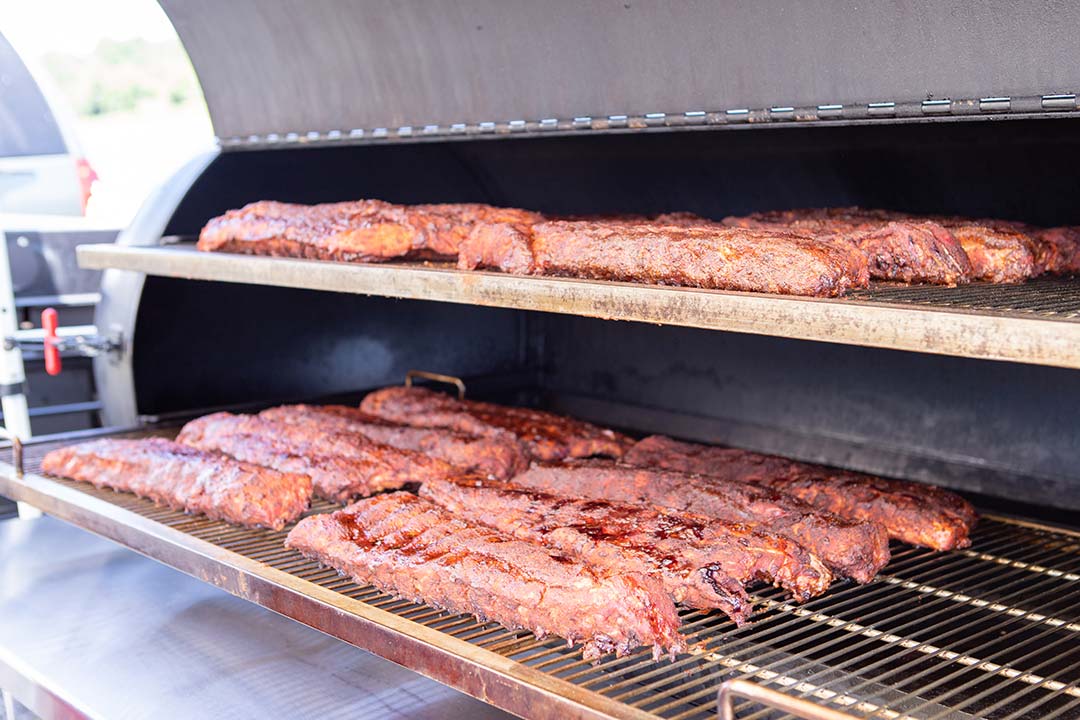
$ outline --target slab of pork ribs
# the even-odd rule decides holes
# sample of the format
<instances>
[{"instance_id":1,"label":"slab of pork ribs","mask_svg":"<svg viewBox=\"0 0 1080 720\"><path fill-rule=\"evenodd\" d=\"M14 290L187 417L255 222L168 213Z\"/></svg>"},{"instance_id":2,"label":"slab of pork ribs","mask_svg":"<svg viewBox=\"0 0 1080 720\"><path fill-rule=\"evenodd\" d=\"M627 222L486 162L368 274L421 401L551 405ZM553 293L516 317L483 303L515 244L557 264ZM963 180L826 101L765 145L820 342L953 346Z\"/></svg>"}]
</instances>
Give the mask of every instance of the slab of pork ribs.
<instances>
[{"instance_id":1,"label":"slab of pork ribs","mask_svg":"<svg viewBox=\"0 0 1080 720\"><path fill-rule=\"evenodd\" d=\"M757 484L794 496L817 508L851 520L877 523L884 527L892 538L939 551L970 546L969 533L978 520L972 505L956 494L931 485L883 478L834 469L738 449L682 442L662 436L652 436L640 441L626 457L628 463L649 467L665 468L698 474L723 481Z\"/></svg>"},{"instance_id":2,"label":"slab of pork ribs","mask_svg":"<svg viewBox=\"0 0 1080 720\"><path fill-rule=\"evenodd\" d=\"M848 520L818 509L794 497L771 489L742 482L728 482L658 469L594 460L565 464L536 464L529 471L513 478L514 484L547 493L663 507L708 516L730 523L740 523L797 542L838 573L861 582L869 582L889 560L888 538L883 527L874 523Z\"/></svg>"},{"instance_id":3,"label":"slab of pork ribs","mask_svg":"<svg viewBox=\"0 0 1080 720\"><path fill-rule=\"evenodd\" d=\"M740 625L750 612L750 602L742 586L760 580L786 589L800 603L827 591L832 575L820 560L796 542L745 524L723 522L702 515L602 500L590 500L549 494L508 484L461 478L424 482L419 493L469 521L484 523L522 539L560 549L597 565L656 575L676 601L700 609L720 609Z\"/></svg>"},{"instance_id":4,"label":"slab of pork ribs","mask_svg":"<svg viewBox=\"0 0 1080 720\"><path fill-rule=\"evenodd\" d=\"M201 450L161 438L142 439L101 439L53 450L46 455L41 465L44 472L101 487L130 492L163 505L249 527L263 527L279 530L299 517L308 507L312 493L312 482L306 475L283 472L240 461L216 452Z\"/></svg>"},{"instance_id":5,"label":"slab of pork ribs","mask_svg":"<svg viewBox=\"0 0 1080 720\"><path fill-rule=\"evenodd\" d=\"M972 265L962 245L948 229L937 223L902 217L895 213L851 207L847 208L814 208L764 212L738 217L734 216L723 219L723 223L731 227L780 229L807 234L821 242L855 249L867 258L871 278L912 283L931 283L951 286L968 282L973 276Z\"/></svg>"},{"instance_id":6,"label":"slab of pork ribs","mask_svg":"<svg viewBox=\"0 0 1080 720\"><path fill-rule=\"evenodd\" d=\"M477 204L398 205L378 200L360 200L345 202L305 205L267 201L255 202L210 220L201 232L197 246L200 250L337 261L372 262L399 259L455 259L462 241L476 224L506 222L539 222L543 217L528 211Z\"/></svg>"},{"instance_id":7,"label":"slab of pork ribs","mask_svg":"<svg viewBox=\"0 0 1080 720\"><path fill-rule=\"evenodd\" d=\"M358 434L372 441L401 449L421 452L467 471L502 479L506 479L526 469L529 463L528 454L521 442L508 433L491 436L478 436L441 428L423 428L389 422L368 414L357 408L340 405L287 405L264 410L259 416L272 421L304 426L327 433L345 432Z\"/></svg>"},{"instance_id":8,"label":"slab of pork ribs","mask_svg":"<svg viewBox=\"0 0 1080 720\"><path fill-rule=\"evenodd\" d=\"M442 428L484 437L500 437L508 434L524 443L531 459L550 461L594 456L621 457L633 443L632 439L608 429L601 428L577 419L539 410L468 400L460 400L425 388L400 386L385 388L368 394L359 407L364 412L391 422L426 428Z\"/></svg>"},{"instance_id":9,"label":"slab of pork ribs","mask_svg":"<svg viewBox=\"0 0 1080 720\"><path fill-rule=\"evenodd\" d=\"M696 222L673 224L603 220L599 221L555 221L531 224L511 223L477 225L460 247L458 268L468 270L488 268L516 274L561 276L717 289L813 296L837 296L854 287L866 287L868 279L866 258L842 244L823 244L803 234L776 228L736 228Z\"/></svg>"},{"instance_id":10,"label":"slab of pork ribs","mask_svg":"<svg viewBox=\"0 0 1080 720\"><path fill-rule=\"evenodd\" d=\"M325 431L321 428L275 421L258 416L216 413L188 422L177 437L178 442L202 449L222 452L244 461L267 466L286 472L305 474L311 477L316 495L331 501L344 503L354 498L389 489L396 489L434 477L443 477L460 471L445 462L421 453L375 442L358 433Z\"/></svg>"},{"instance_id":11,"label":"slab of pork ribs","mask_svg":"<svg viewBox=\"0 0 1080 720\"><path fill-rule=\"evenodd\" d=\"M1065 226L1052 228L1037 228L1030 230L1036 244L1038 263L1047 273L1059 275L1080 275L1080 226Z\"/></svg>"},{"instance_id":12,"label":"slab of pork ribs","mask_svg":"<svg viewBox=\"0 0 1080 720\"><path fill-rule=\"evenodd\" d=\"M640 574L588 565L559 551L513 538L495 529L461 519L437 505L409 493L398 492L370 497L333 513L307 516L290 533L285 544L350 576L362 584L372 584L389 593L457 613L466 613L513 628L526 628L540 637L550 634L562 636L571 644L581 642L585 659L594 660L609 652L625 653L640 645L653 645L654 656L673 655L685 648L677 629L680 621L674 605L656 579Z\"/></svg>"}]
</instances>

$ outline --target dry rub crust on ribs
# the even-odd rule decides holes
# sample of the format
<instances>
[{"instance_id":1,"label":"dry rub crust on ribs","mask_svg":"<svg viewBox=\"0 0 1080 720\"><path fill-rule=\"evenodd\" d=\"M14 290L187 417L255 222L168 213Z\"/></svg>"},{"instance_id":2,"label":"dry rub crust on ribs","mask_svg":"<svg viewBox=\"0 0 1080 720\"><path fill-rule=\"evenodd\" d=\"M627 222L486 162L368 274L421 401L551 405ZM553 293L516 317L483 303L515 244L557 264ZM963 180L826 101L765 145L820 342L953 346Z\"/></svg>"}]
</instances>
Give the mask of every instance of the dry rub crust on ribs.
<instances>
[{"instance_id":1,"label":"dry rub crust on ribs","mask_svg":"<svg viewBox=\"0 0 1080 720\"><path fill-rule=\"evenodd\" d=\"M596 456L620 458L633 443L632 439L608 429L601 428L577 419L533 409L467 400L460 400L422 387L387 387L368 394L359 407L362 411L391 422L426 428L444 428L483 437L503 437L508 433L522 442L533 459L549 461Z\"/></svg>"},{"instance_id":2,"label":"dry rub crust on ribs","mask_svg":"<svg viewBox=\"0 0 1080 720\"><path fill-rule=\"evenodd\" d=\"M1045 271L1039 261L1037 247L1030 228L1021 223L995 219L978 219L959 216L933 215L921 216L907 213L879 210L857 210L862 214L886 218L899 222L931 222L946 228L960 243L972 266L971 279L994 283L1018 283L1040 274Z\"/></svg>"},{"instance_id":3,"label":"dry rub crust on ribs","mask_svg":"<svg viewBox=\"0 0 1080 720\"><path fill-rule=\"evenodd\" d=\"M1080 226L1064 226L1052 228L1030 230L1036 244L1037 260L1039 265L1045 272L1057 275L1080 275Z\"/></svg>"},{"instance_id":4,"label":"dry rub crust on ribs","mask_svg":"<svg viewBox=\"0 0 1080 720\"><path fill-rule=\"evenodd\" d=\"M1000 235L1010 234L1028 241L1034 255L1034 276L1045 273L1057 275L1071 275L1080 274L1080 226L1066 226L1047 228L1033 226L1023 222L997 219L985 219L973 220L962 218L944 218L958 224L990 228Z\"/></svg>"},{"instance_id":5,"label":"dry rub crust on ribs","mask_svg":"<svg viewBox=\"0 0 1080 720\"><path fill-rule=\"evenodd\" d=\"M972 266L960 242L941 224L913 219L897 213L852 207L848 208L815 208L755 213L747 216L724 218L723 224L734 227L757 228L778 228L807 234L824 243L853 245L867 257L870 277L886 280L939 284L951 286L968 282L972 277Z\"/></svg>"},{"instance_id":6,"label":"dry rub crust on ribs","mask_svg":"<svg viewBox=\"0 0 1080 720\"><path fill-rule=\"evenodd\" d=\"M460 246L459 269L491 268L514 274L550 275L718 289L814 296L837 296L854 287L865 287L868 283L866 259L846 247L820 243L807 236L773 228L744 229L682 219L672 224L653 222L593 221L561 221L532 224L479 224Z\"/></svg>"},{"instance_id":7,"label":"dry rub crust on ribs","mask_svg":"<svg viewBox=\"0 0 1080 720\"><path fill-rule=\"evenodd\" d=\"M661 436L652 436L639 442L627 456L628 462L654 467L670 468L696 473L722 481L758 484L795 497L820 510L830 512L849 520L877 523L886 529L891 538L940 551L970 546L969 533L978 520L972 505L956 494L931 485L883 478L824 467L744 450L682 442Z\"/></svg>"},{"instance_id":8,"label":"dry rub crust on ribs","mask_svg":"<svg viewBox=\"0 0 1080 720\"><path fill-rule=\"evenodd\" d=\"M972 265L972 279L995 283L1018 283L1042 273L1043 268L1039 261L1037 245L1029 233L1008 222L992 220L977 220L955 217L935 217L929 219L946 227L961 244Z\"/></svg>"},{"instance_id":9,"label":"dry rub crust on ribs","mask_svg":"<svg viewBox=\"0 0 1080 720\"><path fill-rule=\"evenodd\" d=\"M398 205L376 200L305 205L267 201L255 202L210 220L201 232L198 244L200 250L338 261L373 262L400 259L454 259L459 245L475 224L498 222L539 222L543 216L528 211L477 204Z\"/></svg>"},{"instance_id":10,"label":"dry rub crust on ribs","mask_svg":"<svg viewBox=\"0 0 1080 720\"><path fill-rule=\"evenodd\" d=\"M513 484L548 493L663 507L706 516L730 523L743 523L771 534L796 542L838 573L864 583L870 581L889 560L888 538L884 528L874 523L847 520L816 508L796 498L774 490L741 482L728 482L661 469L639 467L602 461L585 461L569 464L534 465L528 472L514 478ZM627 460L642 460L641 455L633 448L627 456Z\"/></svg>"},{"instance_id":11,"label":"dry rub crust on ribs","mask_svg":"<svg viewBox=\"0 0 1080 720\"><path fill-rule=\"evenodd\" d=\"M689 227L714 225L716 222L692 212L680 211L664 213L651 215L630 213L604 214L591 214L548 216L548 220L554 221L577 222L613 223L648 223Z\"/></svg>"},{"instance_id":12,"label":"dry rub crust on ribs","mask_svg":"<svg viewBox=\"0 0 1080 720\"><path fill-rule=\"evenodd\" d=\"M790 477L764 481L768 486L800 498L812 505L850 519L876 522L884 525L892 538L915 545L938 550L949 550L971 546L969 535L977 522L977 514L967 501L955 494L931 485L826 469L816 472L809 468Z\"/></svg>"},{"instance_id":13,"label":"dry rub crust on ribs","mask_svg":"<svg viewBox=\"0 0 1080 720\"><path fill-rule=\"evenodd\" d=\"M389 489L399 489L408 484L461 472L448 464L420 453L374 442L357 433L325 432L319 428L274 421L258 416L217 413L196 419L186 424L176 440L194 447L222 452L244 461L310 476L314 484L315 495L332 501L344 503L354 498Z\"/></svg>"},{"instance_id":14,"label":"dry rub crust on ribs","mask_svg":"<svg viewBox=\"0 0 1080 720\"><path fill-rule=\"evenodd\" d=\"M263 527L279 530L299 517L309 505L312 492L312 481L306 475L287 473L239 461L216 452L208 452L161 438L143 439L103 439L57 449L48 453L41 464L44 472L101 487L130 492L166 506L249 527Z\"/></svg>"},{"instance_id":15,"label":"dry rub crust on ribs","mask_svg":"<svg viewBox=\"0 0 1080 720\"><path fill-rule=\"evenodd\" d=\"M425 499L401 492L371 497L333 513L306 517L290 533L285 544L356 579L416 602L423 602L457 613L466 613L513 628L526 628L540 637L550 634L562 636L570 643L582 642L584 658L592 661L607 653L623 654L640 645L653 645L655 657L666 653L672 656L685 648L678 632L679 618L673 603L656 580L638 573L615 571L595 567L552 550L461 519Z\"/></svg>"},{"instance_id":16,"label":"dry rub crust on ribs","mask_svg":"<svg viewBox=\"0 0 1080 720\"><path fill-rule=\"evenodd\" d=\"M602 500L573 498L536 491L514 485L463 479L425 482L421 489L421 495L472 521L486 524L523 539L554 547L601 566L628 569L657 576L676 601L700 609L720 609L740 625L750 612L750 602L741 585L761 581L787 589L799 603L826 592L832 576L822 562L797 543L748 525L724 522L696 514Z\"/></svg>"},{"instance_id":17,"label":"dry rub crust on ribs","mask_svg":"<svg viewBox=\"0 0 1080 720\"><path fill-rule=\"evenodd\" d=\"M269 420L302 426L325 433L345 432L358 434L372 441L401 449L421 452L448 463L467 472L474 472L500 479L506 479L528 468L528 455L523 445L515 438L507 433L490 437L477 436L440 428L421 428L392 423L370 415L356 408L339 405L289 405L272 408L261 412L259 416Z\"/></svg>"}]
</instances>

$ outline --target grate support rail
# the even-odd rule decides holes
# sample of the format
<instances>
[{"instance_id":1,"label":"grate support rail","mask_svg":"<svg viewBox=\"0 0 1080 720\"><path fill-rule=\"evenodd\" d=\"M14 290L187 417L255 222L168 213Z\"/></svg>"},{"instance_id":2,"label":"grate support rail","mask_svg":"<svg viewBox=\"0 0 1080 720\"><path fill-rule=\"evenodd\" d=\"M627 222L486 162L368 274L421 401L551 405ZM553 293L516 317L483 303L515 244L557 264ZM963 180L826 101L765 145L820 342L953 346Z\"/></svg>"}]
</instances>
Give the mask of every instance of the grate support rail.
<instances>
[{"instance_id":1,"label":"grate support rail","mask_svg":"<svg viewBox=\"0 0 1080 720\"><path fill-rule=\"evenodd\" d=\"M295 288L545 312L781 337L1080 369L1080 279L1043 277L1018 285L972 284L955 288L874 283L871 288L828 299L553 277L521 276L493 272L461 271L446 263L342 263L197 251L186 241L165 246L84 245L76 250L81 268L130 270L157 276Z\"/></svg>"},{"instance_id":2,"label":"grate support rail","mask_svg":"<svg viewBox=\"0 0 1080 720\"><path fill-rule=\"evenodd\" d=\"M841 580L824 596L803 605L792 605L776 588L752 588L758 611L751 624L737 629L721 614L682 610L683 631L690 650L673 661L653 662L649 649L591 664L557 638L545 639L407 601L355 583L283 546L284 532L245 529L163 508L134 496L40 475L40 459L59 442L25 445L25 477L17 478L12 465L0 464L0 494L22 500L257 603L348 641L512 712L527 716L703 719L717 716L755 719L802 716L837 717L928 720L1070 718L1080 714L1080 533L997 517L983 518L969 550L940 553L894 544L892 562L874 582L864 586ZM158 429L127 436L172 435L176 429ZM321 501L310 512L329 512L335 506Z\"/></svg>"}]
</instances>

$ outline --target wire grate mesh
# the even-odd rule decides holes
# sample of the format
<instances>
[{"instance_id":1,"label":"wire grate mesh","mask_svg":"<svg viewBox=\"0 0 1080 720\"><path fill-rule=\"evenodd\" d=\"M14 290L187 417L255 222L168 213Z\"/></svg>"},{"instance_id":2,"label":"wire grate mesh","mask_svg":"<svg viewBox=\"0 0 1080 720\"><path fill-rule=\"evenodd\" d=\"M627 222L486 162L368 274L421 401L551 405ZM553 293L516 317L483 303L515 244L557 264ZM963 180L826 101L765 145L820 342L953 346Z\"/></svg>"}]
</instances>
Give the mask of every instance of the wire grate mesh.
<instances>
[{"instance_id":1,"label":"wire grate mesh","mask_svg":"<svg viewBox=\"0 0 1080 720\"><path fill-rule=\"evenodd\" d=\"M838 580L826 595L803 605L789 604L778 589L759 587L751 590L759 610L751 624L738 629L720 614L683 610L683 631L692 650L673 661L654 662L648 649L591 664L557 638L536 639L532 634L395 598L369 586L358 585L282 546L286 533L245 529L159 507L136 497L63 480L55 481L243 556L473 644L658 717L686 720L715 717L717 686L726 679L743 678L859 717L946 720L965 718L1080 718L1080 536L998 518L983 519L969 549L942 554L894 543L892 562L876 580L865 586ZM737 717L758 719L788 717L748 701L735 704ZM26 471L37 473L41 457L56 444L27 448ZM309 512L327 512L337 507L321 500Z\"/></svg>"},{"instance_id":2,"label":"wire grate mesh","mask_svg":"<svg viewBox=\"0 0 1080 720\"><path fill-rule=\"evenodd\" d=\"M903 285L887 283L875 283L868 289L848 292L844 300L907 305L918 305L948 309L957 309L1034 316L1058 320L1080 320L1080 284L1075 279L1044 277L1013 285L1005 284L974 283L953 288L929 285Z\"/></svg>"},{"instance_id":3,"label":"wire grate mesh","mask_svg":"<svg viewBox=\"0 0 1080 720\"><path fill-rule=\"evenodd\" d=\"M931 285L916 285L879 281L872 282L869 288L849 291L831 302L868 302L893 305L915 305L951 310L970 310L1058 320L1080 320L1080 281L1074 277L1043 276L1015 284L997 284L985 282L975 282L955 287ZM456 266L449 263L427 262L424 266L456 271ZM409 263L401 267L412 267Z\"/></svg>"}]
</instances>

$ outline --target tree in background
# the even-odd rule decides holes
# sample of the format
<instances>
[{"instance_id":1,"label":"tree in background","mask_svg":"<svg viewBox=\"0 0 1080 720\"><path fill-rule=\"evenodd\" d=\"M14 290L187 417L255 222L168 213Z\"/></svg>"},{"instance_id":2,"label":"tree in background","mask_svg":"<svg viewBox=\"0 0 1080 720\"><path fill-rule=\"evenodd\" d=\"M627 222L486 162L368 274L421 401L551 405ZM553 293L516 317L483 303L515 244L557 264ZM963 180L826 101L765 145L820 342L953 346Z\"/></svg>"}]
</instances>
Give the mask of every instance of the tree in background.
<instances>
[{"instance_id":1,"label":"tree in background","mask_svg":"<svg viewBox=\"0 0 1080 720\"><path fill-rule=\"evenodd\" d=\"M136 112L144 104L166 104L179 107L202 99L193 70L185 53L177 43L148 41L140 38L125 40L102 40L88 57L61 53L49 53L42 58L46 68L78 114L84 116L97 116L120 112Z\"/></svg>"}]
</instances>

